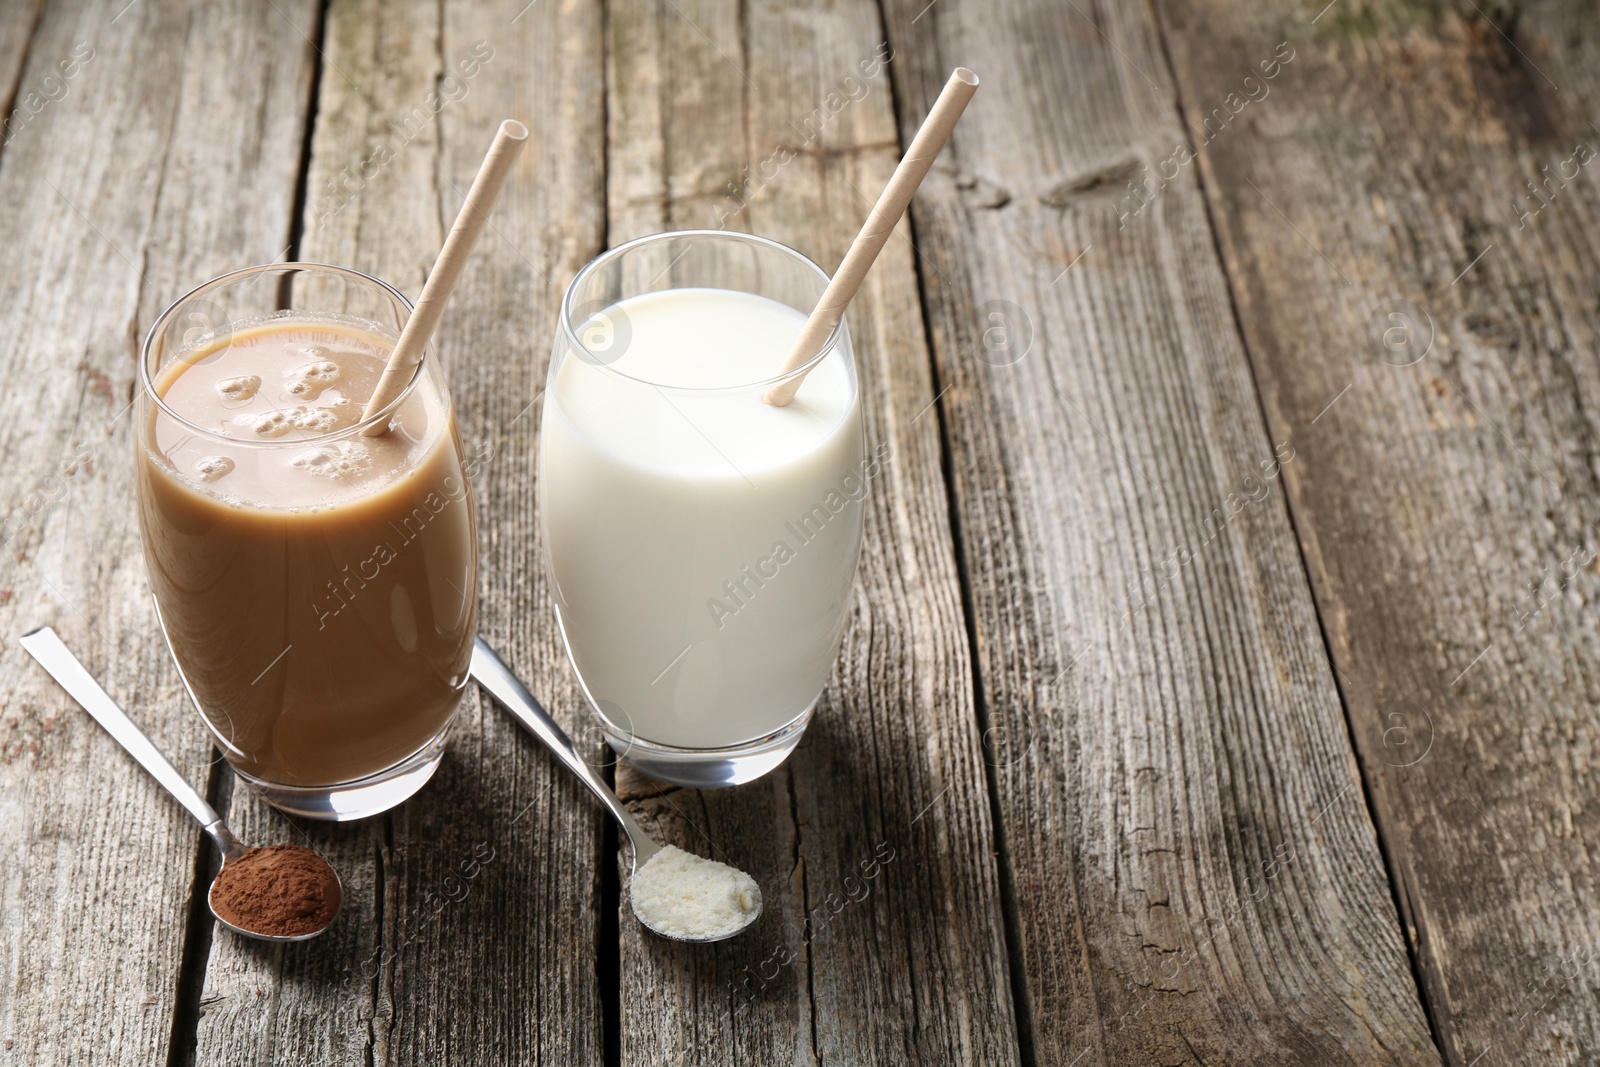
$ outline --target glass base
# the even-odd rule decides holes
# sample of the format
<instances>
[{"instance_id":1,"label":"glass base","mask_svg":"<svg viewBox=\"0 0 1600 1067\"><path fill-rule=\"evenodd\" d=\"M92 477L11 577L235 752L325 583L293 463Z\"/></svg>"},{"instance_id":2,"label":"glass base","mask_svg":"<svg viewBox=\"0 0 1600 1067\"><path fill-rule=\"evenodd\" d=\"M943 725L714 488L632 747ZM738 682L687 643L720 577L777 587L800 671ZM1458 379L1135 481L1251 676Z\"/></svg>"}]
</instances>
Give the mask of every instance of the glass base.
<instances>
[{"instance_id":1,"label":"glass base","mask_svg":"<svg viewBox=\"0 0 1600 1067\"><path fill-rule=\"evenodd\" d=\"M715 749L683 749L649 742L616 728L601 716L603 736L617 754L651 777L670 784L693 788L717 788L742 784L763 776L783 763L799 743L815 709L814 703L800 715L775 733L738 746Z\"/></svg>"},{"instance_id":2,"label":"glass base","mask_svg":"<svg viewBox=\"0 0 1600 1067\"><path fill-rule=\"evenodd\" d=\"M269 804L287 814L334 822L352 821L383 813L413 796L431 779L441 761L449 729L449 723L434 738L415 753L390 768L351 782L328 786L296 787L260 780L234 767L234 772Z\"/></svg>"},{"instance_id":3,"label":"glass base","mask_svg":"<svg viewBox=\"0 0 1600 1067\"><path fill-rule=\"evenodd\" d=\"M659 781L690 788L718 788L742 784L757 779L781 765L798 744L813 715L821 694L795 718L773 733L736 746L710 749L687 749L651 742L616 724L615 719L627 717L625 712L608 701L596 700L577 665L559 605L552 606L571 669L589 709L599 723L601 735L618 756Z\"/></svg>"},{"instance_id":4,"label":"glass base","mask_svg":"<svg viewBox=\"0 0 1600 1067\"><path fill-rule=\"evenodd\" d=\"M351 782L331 786L297 787L262 780L242 771L229 758L229 765L239 779L245 782L272 806L288 814L326 821L340 822L357 820L385 812L413 796L432 778L442 757L447 736L457 714L466 688L463 682L462 694L444 727L416 752L387 769ZM174 652L162 618L159 602L151 595L159 628L166 642L176 670L192 705L198 710L202 707ZM226 759L230 746L203 712L199 717Z\"/></svg>"}]
</instances>

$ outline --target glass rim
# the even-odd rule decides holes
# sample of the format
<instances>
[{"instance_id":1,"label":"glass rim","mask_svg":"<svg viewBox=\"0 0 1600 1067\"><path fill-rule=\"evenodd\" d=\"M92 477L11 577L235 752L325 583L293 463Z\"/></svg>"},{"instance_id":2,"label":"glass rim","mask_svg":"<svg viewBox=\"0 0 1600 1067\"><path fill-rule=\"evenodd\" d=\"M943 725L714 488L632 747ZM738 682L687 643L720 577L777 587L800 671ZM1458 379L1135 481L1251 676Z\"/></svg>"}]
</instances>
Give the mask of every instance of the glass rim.
<instances>
[{"instance_id":1,"label":"glass rim","mask_svg":"<svg viewBox=\"0 0 1600 1067\"><path fill-rule=\"evenodd\" d=\"M387 421L411 395L422 378L433 349L432 339L425 345L408 381L395 399L371 416L360 420L350 426L307 437L255 441L231 436L193 422L168 405L156 390L150 357L159 332L181 305L215 286L249 276L277 272L317 271L369 283L396 300L408 319L414 306L399 290L378 278L357 269L319 262L277 261L236 269L206 280L175 299L156 316L141 345L139 363L141 391L167 416L188 429L231 445L267 449L299 446L351 436Z\"/></svg>"},{"instance_id":2,"label":"glass rim","mask_svg":"<svg viewBox=\"0 0 1600 1067\"><path fill-rule=\"evenodd\" d=\"M582 267L569 283L561 301L558 314L559 326L571 351L590 365L617 378L656 389L694 395L715 395L768 389L807 374L836 349L846 329L846 318L842 314L817 352L803 364L789 371L764 379L718 386L682 386L667 384L628 374L597 358L577 337L571 314L573 299L579 285L604 263L626 252L648 244L682 237L722 239L752 244L787 255L812 272L822 281L824 292L832 278L822 267L803 253L774 239L736 231L703 228L663 231L638 237L603 251Z\"/></svg>"}]
</instances>

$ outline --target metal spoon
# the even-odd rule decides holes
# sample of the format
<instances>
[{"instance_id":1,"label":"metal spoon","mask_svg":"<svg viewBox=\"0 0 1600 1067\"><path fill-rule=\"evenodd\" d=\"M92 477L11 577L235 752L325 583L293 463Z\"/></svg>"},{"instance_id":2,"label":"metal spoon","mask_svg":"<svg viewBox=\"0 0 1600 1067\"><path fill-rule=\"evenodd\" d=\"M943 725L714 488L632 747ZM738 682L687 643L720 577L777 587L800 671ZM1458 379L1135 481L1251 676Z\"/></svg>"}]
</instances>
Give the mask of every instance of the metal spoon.
<instances>
[{"instance_id":1,"label":"metal spoon","mask_svg":"<svg viewBox=\"0 0 1600 1067\"><path fill-rule=\"evenodd\" d=\"M91 716L200 822L221 851L223 868L251 850L237 839L220 816L188 782L115 701L107 693L48 625L20 637L20 643ZM321 933L336 917L342 902L342 885L330 864L326 866L339 895L328 922L318 929L298 935L275 935L260 933L235 925L218 915L214 900L215 880L208 894L208 905L219 923L243 935L271 942L304 941Z\"/></svg>"},{"instance_id":2,"label":"metal spoon","mask_svg":"<svg viewBox=\"0 0 1600 1067\"><path fill-rule=\"evenodd\" d=\"M662 849L638 823L600 776L578 753L570 738L487 643L480 637L475 642L470 668L470 675L512 713L525 728L547 746L599 799L624 830L631 844L633 875ZM758 901L743 926L714 937L690 938L667 932L650 925L641 917L640 922L653 932L670 940L705 943L725 940L747 929L761 915L762 903Z\"/></svg>"}]
</instances>

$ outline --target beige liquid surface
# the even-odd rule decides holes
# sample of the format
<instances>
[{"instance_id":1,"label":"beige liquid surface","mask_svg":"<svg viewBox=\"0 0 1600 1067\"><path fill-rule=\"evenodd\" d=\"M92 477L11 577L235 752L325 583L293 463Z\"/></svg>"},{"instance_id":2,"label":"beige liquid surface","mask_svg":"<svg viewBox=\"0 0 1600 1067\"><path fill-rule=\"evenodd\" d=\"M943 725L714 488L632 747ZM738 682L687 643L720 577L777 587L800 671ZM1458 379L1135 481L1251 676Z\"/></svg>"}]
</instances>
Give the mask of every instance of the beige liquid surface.
<instances>
[{"instance_id":1,"label":"beige liquid surface","mask_svg":"<svg viewBox=\"0 0 1600 1067\"><path fill-rule=\"evenodd\" d=\"M389 433L371 438L352 432L394 341L345 320L294 313L243 326L170 362L156 377L156 390L169 410L147 403L137 463L147 569L163 624L185 678L234 766L254 777L283 785L320 786L346 783L392 766L428 744L447 725L464 688L476 618L477 557L474 513L459 440L446 400L424 375L394 413Z\"/></svg>"}]
</instances>

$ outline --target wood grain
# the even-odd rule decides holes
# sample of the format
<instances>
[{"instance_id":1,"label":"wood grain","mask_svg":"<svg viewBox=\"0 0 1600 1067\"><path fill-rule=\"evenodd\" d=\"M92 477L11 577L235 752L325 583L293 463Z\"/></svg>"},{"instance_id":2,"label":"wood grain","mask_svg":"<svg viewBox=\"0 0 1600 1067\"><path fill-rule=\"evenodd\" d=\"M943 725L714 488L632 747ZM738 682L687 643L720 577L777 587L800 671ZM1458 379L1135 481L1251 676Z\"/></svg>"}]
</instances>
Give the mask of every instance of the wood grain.
<instances>
[{"instance_id":1,"label":"wood grain","mask_svg":"<svg viewBox=\"0 0 1600 1067\"><path fill-rule=\"evenodd\" d=\"M1017 1055L983 767L935 419L926 416L934 397L907 227L900 227L848 313L862 379L868 443L891 457L871 486L857 604L838 667L805 738L787 765L760 782L721 792L665 790L620 774L625 791L668 840L744 867L763 885L767 908L753 931L714 949L667 945L622 917L622 1063L1016 1063ZM793 245L824 265L837 264L899 156L877 11L871 3L786 6L630 1L608 6L611 244L654 230L711 227L753 231Z\"/></svg>"},{"instance_id":2,"label":"wood grain","mask_svg":"<svg viewBox=\"0 0 1600 1067\"><path fill-rule=\"evenodd\" d=\"M310 65L309 50L276 34L280 17L267 7L244 3L181 5L114 2L50 5L32 35L24 70L0 70L0 82L48 99L0 152L0 211L7 220L0 297L9 312L0 345L0 372L11 385L0 398L0 500L7 517L0 587L0 691L6 694L0 733L0 853L6 921L0 941L0 1036L15 1063L164 1063L176 1015L182 945L200 839L199 829L15 644L12 638L39 624L52 624L187 776L204 788L212 755L209 737L183 699L150 610L133 506L129 408L141 331L167 301L220 269L272 257L288 231ZM0 61L17 57L14 19L33 17L27 5L9 5L0 19ZM312 3L279 0L282 11L305 18ZM59 65L77 57L72 77Z\"/></svg>"},{"instance_id":3,"label":"wood grain","mask_svg":"<svg viewBox=\"0 0 1600 1067\"><path fill-rule=\"evenodd\" d=\"M532 504L536 410L529 407L542 383L550 329L565 279L598 250L603 223L599 8L587 4L532 5L524 13L453 2L437 10L372 2L335 2L327 12L316 128L311 148L301 259L338 262L374 273L415 297L500 119L514 116L532 124L537 138L520 160L436 335L474 474L483 554L481 630L560 716L577 706L566 680L539 569ZM440 772L422 793L388 816L350 827L302 826L299 833L334 860L347 884L346 912L333 932L315 942L265 952L230 937L215 940L208 963L196 1062L215 1063L597 1063L601 1060L603 1014L596 971L601 823L593 802L501 712L472 694L461 714ZM251 796L234 792L232 817L261 836L295 834ZM564 78L528 79L528 70L568 70Z\"/></svg>"},{"instance_id":4,"label":"wood grain","mask_svg":"<svg viewBox=\"0 0 1600 1067\"><path fill-rule=\"evenodd\" d=\"M1179 175L1157 204L1119 228L1118 198L1143 161L1163 158L1184 135L1148 8L1010 0L987 6L893 2L887 8L903 137L956 63L972 67L985 83L913 207L924 291L935 349L965 572L973 606L978 670L998 796L1026 1048L1035 1063L1432 1063L1438 1058L1420 1007L1279 480L1299 462L1297 441L1264 426L1193 169Z\"/></svg>"},{"instance_id":5,"label":"wood grain","mask_svg":"<svg viewBox=\"0 0 1600 1067\"><path fill-rule=\"evenodd\" d=\"M75 69L70 53L56 60L68 64L67 68L34 67L34 72L42 79L40 84L24 84L28 47L33 42L44 0L34 0L29 4L17 3L8 5L0 15L0 87L4 94L0 100L0 155L33 124L35 119L59 98L64 98L63 86L69 86L71 79L63 77L67 69ZM42 81L47 76L53 79L47 84Z\"/></svg>"},{"instance_id":6,"label":"wood grain","mask_svg":"<svg viewBox=\"0 0 1600 1067\"><path fill-rule=\"evenodd\" d=\"M717 0L161 3L23 0L0 9L0 94L11 102L0 151L0 306L10 309L0 347L0 603L0 1055L29 1063L994 1063L1529 1064L1588 1062L1600 1041L1600 695L1600 464L1600 187L1600 35L1585 4L1234 3L846 0L796 7ZM750 934L718 947L677 947L640 933L617 893L615 840L590 800L490 702L471 698L436 782L392 815L350 828L292 824L232 784L178 686L150 612L132 507L128 404L141 332L174 295L222 270L290 255L356 265L415 295L499 119L523 118L536 132L446 315L438 340L476 477L484 558L482 630L599 758L551 620L533 510L538 403L559 295L575 270L604 247L659 228L722 227L764 233L833 266L950 68L974 67L985 85L851 310L870 439L890 456L872 487L856 613L815 723L788 766L735 792L673 790L619 768L618 789L663 838L750 869L766 890L766 914ZM310 841L340 866L347 912L323 940L273 949L212 932L198 901L211 851L185 817L9 640L52 623L193 781L207 783L246 838Z\"/></svg>"},{"instance_id":7,"label":"wood grain","mask_svg":"<svg viewBox=\"0 0 1600 1067\"><path fill-rule=\"evenodd\" d=\"M1407 930L1450 1064L1590 1063L1600 1042L1600 696L1600 624L1594 613L1600 494L1594 457L1600 393L1595 286L1600 279L1600 204L1595 175L1599 42L1592 5L1545 2L1511 10L1489 5L1338 5L1319 18L1305 5L1162 5L1184 107L1192 116L1240 75L1223 57L1253 58L1287 38L1299 55L1245 130L1215 138L1203 153L1205 184L1272 433L1299 441L1301 457L1286 474L1295 519L1396 880Z\"/></svg>"}]
</instances>

